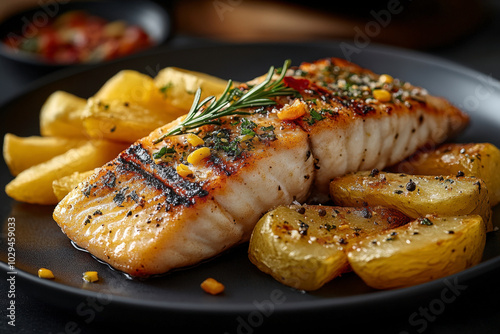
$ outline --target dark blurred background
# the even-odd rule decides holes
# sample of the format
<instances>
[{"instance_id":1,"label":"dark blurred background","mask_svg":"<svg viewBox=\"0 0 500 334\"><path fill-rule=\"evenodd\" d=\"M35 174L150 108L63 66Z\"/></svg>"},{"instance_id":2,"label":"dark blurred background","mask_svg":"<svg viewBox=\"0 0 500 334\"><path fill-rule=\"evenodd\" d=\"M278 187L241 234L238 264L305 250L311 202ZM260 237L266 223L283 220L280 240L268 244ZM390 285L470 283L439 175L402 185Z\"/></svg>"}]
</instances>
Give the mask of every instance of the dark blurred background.
<instances>
[{"instance_id":1,"label":"dark blurred background","mask_svg":"<svg viewBox=\"0 0 500 334\"><path fill-rule=\"evenodd\" d=\"M212 38L234 41L299 41L315 39L338 38L347 39L357 36L358 29L364 32L377 42L412 48L429 48L448 45L470 35L488 20L488 2L479 0L427 0L413 1L409 0L393 1L382 0L334 1L320 1L316 0L302 1L261 1L257 0L217 1L190 0L172 3L179 32ZM383 29L377 30L375 25L367 25L371 21L376 21Z\"/></svg>"},{"instance_id":2,"label":"dark blurred background","mask_svg":"<svg viewBox=\"0 0 500 334\"><path fill-rule=\"evenodd\" d=\"M262 42L285 41L301 41L343 39L353 42L362 43L368 39L372 42L420 50L435 54L456 61L497 78L500 78L500 62L496 61L500 55L500 3L495 0L370 0L344 1L295 0L287 1L239 0L198 0L170 1L154 0L159 4L169 10L172 15L173 25L173 38L169 40L172 46L180 45L186 41ZM18 11L36 5L49 2L49 0L1 0L0 5L0 21Z\"/></svg>"},{"instance_id":3,"label":"dark blurred background","mask_svg":"<svg viewBox=\"0 0 500 334\"><path fill-rule=\"evenodd\" d=\"M367 32L373 41L405 47L422 49L446 46L470 36L493 18L491 6L495 2L484 0L388 0L322 1L317 0L301 1L225 0L199 0L167 1L155 0L172 11L177 33L213 39L238 42L271 41L299 41L316 39L343 38L354 38L359 30L363 31L366 24L374 20L384 28L379 31L372 30ZM19 10L48 1L38 0L5 0L0 2L0 20Z\"/></svg>"}]
</instances>

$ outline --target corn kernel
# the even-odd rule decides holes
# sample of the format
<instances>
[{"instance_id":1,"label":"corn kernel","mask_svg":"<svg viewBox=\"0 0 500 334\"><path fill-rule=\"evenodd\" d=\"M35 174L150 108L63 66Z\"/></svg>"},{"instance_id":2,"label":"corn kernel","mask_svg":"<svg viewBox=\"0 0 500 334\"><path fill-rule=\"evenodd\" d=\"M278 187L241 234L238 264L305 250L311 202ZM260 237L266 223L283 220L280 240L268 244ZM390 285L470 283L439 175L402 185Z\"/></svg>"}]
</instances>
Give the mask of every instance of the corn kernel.
<instances>
[{"instance_id":1,"label":"corn kernel","mask_svg":"<svg viewBox=\"0 0 500 334\"><path fill-rule=\"evenodd\" d=\"M373 97L379 101L382 102L387 102L391 101L392 97L391 93L389 91L382 89L375 89L373 92Z\"/></svg>"},{"instance_id":2,"label":"corn kernel","mask_svg":"<svg viewBox=\"0 0 500 334\"><path fill-rule=\"evenodd\" d=\"M225 288L223 284L212 278L208 278L200 284L201 288L206 292L210 294L215 295L219 294L223 292Z\"/></svg>"},{"instance_id":3,"label":"corn kernel","mask_svg":"<svg viewBox=\"0 0 500 334\"><path fill-rule=\"evenodd\" d=\"M388 84L392 83L394 79L393 78L392 76L385 74L381 74L379 78L379 82L384 83L388 83Z\"/></svg>"},{"instance_id":4,"label":"corn kernel","mask_svg":"<svg viewBox=\"0 0 500 334\"><path fill-rule=\"evenodd\" d=\"M343 224L339 226L339 230L341 231L346 230L350 228L348 224Z\"/></svg>"},{"instance_id":5,"label":"corn kernel","mask_svg":"<svg viewBox=\"0 0 500 334\"><path fill-rule=\"evenodd\" d=\"M211 152L210 153L210 148L206 147L203 147L198 149L193 152L187 157L187 161L191 164L195 165L200 163L202 159L203 159L210 156Z\"/></svg>"},{"instance_id":6,"label":"corn kernel","mask_svg":"<svg viewBox=\"0 0 500 334\"><path fill-rule=\"evenodd\" d=\"M181 176L184 177L191 175L193 173L189 168L189 167L183 164L178 164L176 168L177 173Z\"/></svg>"},{"instance_id":7,"label":"corn kernel","mask_svg":"<svg viewBox=\"0 0 500 334\"><path fill-rule=\"evenodd\" d=\"M291 120L296 119L302 116L306 113L306 104L298 99L296 99L292 105L287 105L282 108L277 114L277 115L280 120Z\"/></svg>"},{"instance_id":8,"label":"corn kernel","mask_svg":"<svg viewBox=\"0 0 500 334\"><path fill-rule=\"evenodd\" d=\"M54 279L54 276L51 270L44 268L40 268L38 271L38 275L40 278L49 279Z\"/></svg>"},{"instance_id":9,"label":"corn kernel","mask_svg":"<svg viewBox=\"0 0 500 334\"><path fill-rule=\"evenodd\" d=\"M89 282L94 282L98 281L98 275L97 271L88 271L83 273L83 277L82 277L84 281Z\"/></svg>"},{"instance_id":10,"label":"corn kernel","mask_svg":"<svg viewBox=\"0 0 500 334\"><path fill-rule=\"evenodd\" d=\"M248 140L250 140L256 137L253 135L241 135L243 136L239 136L238 138L240 142L244 142Z\"/></svg>"},{"instance_id":11,"label":"corn kernel","mask_svg":"<svg viewBox=\"0 0 500 334\"><path fill-rule=\"evenodd\" d=\"M187 142L191 145L195 147L200 145L204 144L203 138L202 140L199 136L190 133L190 134L187 135Z\"/></svg>"}]
</instances>

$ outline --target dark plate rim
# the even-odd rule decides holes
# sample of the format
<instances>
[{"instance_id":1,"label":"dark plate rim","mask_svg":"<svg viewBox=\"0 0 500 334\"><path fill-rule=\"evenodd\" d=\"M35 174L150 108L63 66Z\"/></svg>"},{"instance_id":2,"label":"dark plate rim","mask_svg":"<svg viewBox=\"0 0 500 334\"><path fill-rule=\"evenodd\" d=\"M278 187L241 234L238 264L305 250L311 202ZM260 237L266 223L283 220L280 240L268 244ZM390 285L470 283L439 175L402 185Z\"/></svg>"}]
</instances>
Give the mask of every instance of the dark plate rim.
<instances>
[{"instance_id":1,"label":"dark plate rim","mask_svg":"<svg viewBox=\"0 0 500 334\"><path fill-rule=\"evenodd\" d=\"M496 256L477 265L455 274L411 287L388 290L375 291L367 294L344 297L328 298L319 300L279 304L274 311L278 313L288 313L294 311L313 311L341 307L348 309L359 306L362 302L363 306L376 305L381 302L397 301L402 298L415 297L427 292L441 290L447 281L456 281L465 282L500 267L500 256ZM19 99L52 82L70 78L88 70L106 66L147 56L151 56L174 52L184 52L188 50L198 50L206 48L235 47L251 47L260 48L281 45L295 45L307 47L337 47L346 41L335 41L329 40L324 42L304 42L300 43L292 42L270 43L217 43L213 45L198 47L194 46L172 49L153 50L144 54L137 54L127 58L117 59L107 63L92 65L87 67L65 68L41 78L27 86L24 90L0 105L0 110ZM218 304L202 305L195 303L178 303L165 301L143 300L111 294L111 304L127 308L140 308L146 310L171 311L195 313L208 315L217 314L235 315L254 310L253 305L249 304L228 305ZM373 43L363 51L400 57L408 60L441 67L453 72L459 73L475 79L486 78L486 75L454 62L421 52L397 47L382 45ZM101 293L77 288L53 281L40 279L36 276L22 270L16 269L16 275L27 282L47 289L56 293L68 294L78 298L97 298ZM0 261L0 269L6 273L10 272L8 264ZM500 88L500 82L489 77L487 83Z\"/></svg>"},{"instance_id":2,"label":"dark plate rim","mask_svg":"<svg viewBox=\"0 0 500 334\"><path fill-rule=\"evenodd\" d=\"M295 311L305 312L341 307L345 310L353 308L361 304L365 307L398 300L402 298L411 298L430 291L436 291L446 286L446 282L459 282L463 284L500 266L500 256L455 274L411 287L376 291L368 294L345 297L327 298L326 299L276 305L275 311L285 313ZM130 309L140 308L141 310L187 312L210 315L215 314L237 315L243 312L250 312L255 309L251 303L243 305L229 305L213 304L202 306L195 303L176 303L137 299L110 294L109 303ZM81 289L53 281L42 279L22 270L16 269L14 274L27 282L56 293L68 294L80 299L91 298L102 298L102 293ZM0 269L7 274L11 271L6 263L0 261Z\"/></svg>"}]
</instances>

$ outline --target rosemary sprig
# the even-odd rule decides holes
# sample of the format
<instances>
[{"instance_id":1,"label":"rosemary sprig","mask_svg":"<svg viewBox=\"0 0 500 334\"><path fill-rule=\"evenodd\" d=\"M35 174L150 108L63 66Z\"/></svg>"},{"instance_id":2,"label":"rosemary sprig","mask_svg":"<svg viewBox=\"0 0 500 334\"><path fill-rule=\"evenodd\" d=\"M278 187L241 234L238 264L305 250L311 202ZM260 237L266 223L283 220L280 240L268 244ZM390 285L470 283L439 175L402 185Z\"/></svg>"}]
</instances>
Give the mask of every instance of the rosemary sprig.
<instances>
[{"instance_id":1,"label":"rosemary sprig","mask_svg":"<svg viewBox=\"0 0 500 334\"><path fill-rule=\"evenodd\" d=\"M298 93L293 89L285 86L283 80L287 70L291 64L291 60L286 60L281 70L280 76L275 80L271 80L275 71L274 67L270 68L264 81L259 84L254 86L242 95L240 90L232 87L232 80L229 81L224 91L219 99L214 96L210 96L200 102L201 89L197 89L193 103L185 119L177 126L153 142L156 144L162 141L169 136L182 134L186 133L190 130L204 125L213 124L220 125L219 118L231 115L246 115L250 113L240 109L252 107L267 106L277 104L270 97L289 95L295 95Z\"/></svg>"}]
</instances>

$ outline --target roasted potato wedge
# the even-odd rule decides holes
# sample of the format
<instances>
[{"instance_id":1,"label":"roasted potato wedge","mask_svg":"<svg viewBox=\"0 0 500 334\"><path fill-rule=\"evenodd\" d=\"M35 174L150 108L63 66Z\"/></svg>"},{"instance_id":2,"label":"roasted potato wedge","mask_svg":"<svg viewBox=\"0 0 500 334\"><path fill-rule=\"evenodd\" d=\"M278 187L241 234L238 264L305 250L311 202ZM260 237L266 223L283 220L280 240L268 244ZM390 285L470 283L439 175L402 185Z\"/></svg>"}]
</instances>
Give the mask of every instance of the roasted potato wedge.
<instances>
[{"instance_id":1,"label":"roasted potato wedge","mask_svg":"<svg viewBox=\"0 0 500 334\"><path fill-rule=\"evenodd\" d=\"M411 286L454 274L479 263L482 257L486 239L484 223L480 215L457 217L432 217L420 218L406 225L364 237L354 243L348 252L348 260L354 272L361 277L366 284L377 289L387 289Z\"/></svg>"},{"instance_id":2,"label":"roasted potato wedge","mask_svg":"<svg viewBox=\"0 0 500 334\"><path fill-rule=\"evenodd\" d=\"M81 98L69 93L62 91L56 91L50 95L42 107L40 114L40 131L42 136L49 136L75 138L88 138L82 122L82 114L86 105L86 99Z\"/></svg>"},{"instance_id":3,"label":"roasted potato wedge","mask_svg":"<svg viewBox=\"0 0 500 334\"><path fill-rule=\"evenodd\" d=\"M500 201L500 151L495 145L488 143L473 143L465 144L454 143L442 145L431 151L420 152L401 162L387 169L392 172L422 175L457 175L474 176L481 179L485 182L489 194L491 207L497 205Z\"/></svg>"},{"instance_id":4,"label":"roasted potato wedge","mask_svg":"<svg viewBox=\"0 0 500 334\"><path fill-rule=\"evenodd\" d=\"M160 114L167 114L170 112L166 108L165 98L155 84L154 80L149 76L133 70L122 70L108 80L93 97L104 104L113 101L117 101L131 105L138 105L152 112L156 112Z\"/></svg>"},{"instance_id":5,"label":"roasted potato wedge","mask_svg":"<svg viewBox=\"0 0 500 334\"><path fill-rule=\"evenodd\" d=\"M198 88L202 89L201 101L209 96L219 96L225 89L227 85L227 81L204 73L173 67L168 67L161 70L154 79L156 85L165 96L167 103L173 107L189 111L193 101L194 95Z\"/></svg>"},{"instance_id":6,"label":"roasted potato wedge","mask_svg":"<svg viewBox=\"0 0 500 334\"><path fill-rule=\"evenodd\" d=\"M94 170L83 172L76 172L53 181L52 186L54 194L59 202L61 200L72 190L81 182L88 177L93 174Z\"/></svg>"},{"instance_id":7,"label":"roasted potato wedge","mask_svg":"<svg viewBox=\"0 0 500 334\"><path fill-rule=\"evenodd\" d=\"M53 191L52 185L53 181L67 175L77 172L84 172L103 165L117 156L119 152L126 148L124 145L114 143L106 141L91 141L79 147L70 150L47 161L29 168L25 170L15 177L5 188L6 193L12 198L19 201L36 204L56 204L58 200Z\"/></svg>"},{"instance_id":8,"label":"roasted potato wedge","mask_svg":"<svg viewBox=\"0 0 500 334\"><path fill-rule=\"evenodd\" d=\"M342 206L385 206L399 210L408 216L415 219L430 214L453 216L477 214L483 217L488 232L493 230L492 215L487 188L482 180L474 177L461 177L451 176L447 177L435 176L421 176L372 171L354 173L333 179L330 185L330 195L335 203Z\"/></svg>"},{"instance_id":9,"label":"roasted potato wedge","mask_svg":"<svg viewBox=\"0 0 500 334\"><path fill-rule=\"evenodd\" d=\"M277 280L286 285L303 290L316 290L326 283L349 269L345 248L360 237L365 235L401 225L408 222L409 218L395 210L383 208L355 208L320 206L281 206L267 213L257 224L252 234L249 247L249 259L262 271L273 276Z\"/></svg>"},{"instance_id":10,"label":"roasted potato wedge","mask_svg":"<svg viewBox=\"0 0 500 334\"><path fill-rule=\"evenodd\" d=\"M110 102L105 104L91 97L88 101L84 114L84 125L89 136L95 139L104 139L117 142L130 143L148 135L155 129L169 122L169 118L144 108L138 105L128 105L116 100Z\"/></svg>"},{"instance_id":11,"label":"roasted potato wedge","mask_svg":"<svg viewBox=\"0 0 500 334\"><path fill-rule=\"evenodd\" d=\"M25 169L40 163L46 161L71 149L82 145L86 143L85 139L70 138L33 136L27 137L21 137L8 133L4 136L3 151L4 159L12 175L16 176Z\"/></svg>"},{"instance_id":12,"label":"roasted potato wedge","mask_svg":"<svg viewBox=\"0 0 500 334\"><path fill-rule=\"evenodd\" d=\"M153 78L135 71L125 70L120 72L106 82L102 87L93 97L88 99L83 115L83 123L86 131L91 138L130 143L147 135L155 129L172 121L188 111L170 106L166 101L163 95L155 84Z\"/></svg>"}]
</instances>

